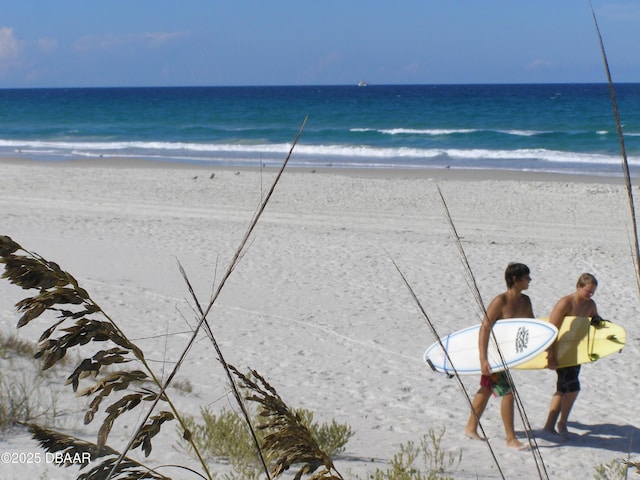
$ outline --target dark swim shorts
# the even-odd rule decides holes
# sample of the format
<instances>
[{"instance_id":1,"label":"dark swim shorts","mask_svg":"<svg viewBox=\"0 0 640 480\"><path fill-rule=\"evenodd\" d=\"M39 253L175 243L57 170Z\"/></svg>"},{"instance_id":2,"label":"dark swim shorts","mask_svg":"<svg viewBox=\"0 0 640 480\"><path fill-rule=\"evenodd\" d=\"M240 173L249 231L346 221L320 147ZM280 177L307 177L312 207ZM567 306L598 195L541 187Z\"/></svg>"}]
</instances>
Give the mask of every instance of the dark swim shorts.
<instances>
[{"instance_id":1,"label":"dark swim shorts","mask_svg":"<svg viewBox=\"0 0 640 480\"><path fill-rule=\"evenodd\" d=\"M561 393L568 393L573 392L580 391L579 372L580 374L580 365L576 365L578 366L574 366L556 369L557 375L557 391Z\"/></svg>"},{"instance_id":2,"label":"dark swim shorts","mask_svg":"<svg viewBox=\"0 0 640 480\"><path fill-rule=\"evenodd\" d=\"M483 375L481 377L480 385L488 388L492 391L495 396L500 397L505 396L511 393L511 388L504 372L499 372L489 376Z\"/></svg>"}]
</instances>

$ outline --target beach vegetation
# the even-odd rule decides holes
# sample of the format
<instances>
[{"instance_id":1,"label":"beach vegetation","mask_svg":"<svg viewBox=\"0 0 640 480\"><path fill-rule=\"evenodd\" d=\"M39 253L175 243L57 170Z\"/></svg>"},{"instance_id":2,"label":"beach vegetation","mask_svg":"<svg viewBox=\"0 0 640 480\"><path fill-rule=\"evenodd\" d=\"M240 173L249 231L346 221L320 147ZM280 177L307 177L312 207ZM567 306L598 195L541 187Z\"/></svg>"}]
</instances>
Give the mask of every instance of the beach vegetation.
<instances>
[{"instance_id":1,"label":"beach vegetation","mask_svg":"<svg viewBox=\"0 0 640 480\"><path fill-rule=\"evenodd\" d=\"M60 413L56 393L48 385L44 377L35 373L18 371L7 374L0 372L0 432L4 432L24 422L32 421L36 419L40 422L46 424L52 424Z\"/></svg>"},{"instance_id":2,"label":"beach vegetation","mask_svg":"<svg viewBox=\"0 0 640 480\"><path fill-rule=\"evenodd\" d=\"M52 380L53 375L48 375L38 370L38 364L33 362L32 358L35 352L35 348L33 343L19 338L15 335L8 335L0 334L0 432L4 432L24 422L32 421L37 418L39 422L52 425L61 413L58 407L58 391L55 387L55 380Z\"/></svg>"},{"instance_id":3,"label":"beach vegetation","mask_svg":"<svg viewBox=\"0 0 640 480\"><path fill-rule=\"evenodd\" d=\"M193 394L194 390L194 388L192 383L188 378L186 379L176 380L172 382L171 387L178 391L188 394Z\"/></svg>"},{"instance_id":4,"label":"beach vegetation","mask_svg":"<svg viewBox=\"0 0 640 480\"><path fill-rule=\"evenodd\" d=\"M337 480L343 478L334 466L331 454L324 450L312 430L312 416L300 414L285 403L273 387L256 371L251 369L247 376L229 364L230 370L238 380L240 386L246 393L245 400L252 402L257 411L255 430L259 438L259 450L264 453L264 458L273 477L278 477L293 466L299 469L294 478L299 479L306 475L313 479ZM348 439L343 436L338 444L331 445L331 448L338 449L342 448ZM350 428L341 426L336 430L350 432Z\"/></svg>"},{"instance_id":5,"label":"beach vegetation","mask_svg":"<svg viewBox=\"0 0 640 480\"><path fill-rule=\"evenodd\" d=\"M442 446L442 439L445 433L444 427L437 433L432 429L417 442L410 441L401 445L399 450L391 459L389 467L382 469L378 468L375 472L366 478L372 480L449 480L454 478L452 475L459 466L462 460L462 450L448 451Z\"/></svg>"},{"instance_id":6,"label":"beach vegetation","mask_svg":"<svg viewBox=\"0 0 640 480\"><path fill-rule=\"evenodd\" d=\"M40 337L34 357L40 360L40 368L46 372L63 360L72 348L83 352L66 382L77 396L90 399L84 414L84 423L88 424L98 417L102 419L95 443L60 432L31 420L30 404L13 400L30 398L28 389L7 390L5 403L12 406L11 415L19 416L35 440L49 453L70 455L90 459L81 463L80 469L92 467L81 478L166 478L153 469L125 455L126 449L139 449L146 458L150 454L154 437L159 434L164 424L177 420L183 438L199 460L207 477L214 478L201 452L201 446L193 439L202 437L180 413L165 391L167 386L154 372L141 349L133 343L72 275L62 269L55 263L25 249L9 237L0 236L0 262L6 267L2 277L27 290L36 289L37 293L18 302L16 306L21 316L18 321L18 328L53 314L53 318ZM255 431L260 432L259 436L250 435L268 477L277 477L295 465L300 465L297 479L309 474L315 479L342 479L334 468L331 456L323 451L315 437L322 438L334 450L342 449L352 431L346 426L314 426L311 414L290 409L267 381L254 370L245 376L231 365L224 363L238 394L238 403L246 420L248 416L245 400L257 406ZM107 445L114 426L124 423L139 405L144 405L149 413L123 452ZM224 424L239 430L229 417L225 417ZM161 402L164 408L152 415L155 406ZM89 345L94 345L97 351L87 354ZM239 391L244 392L244 398L240 398ZM247 426L253 426L250 418ZM315 428L316 436L310 431Z\"/></svg>"},{"instance_id":7,"label":"beach vegetation","mask_svg":"<svg viewBox=\"0 0 640 480\"><path fill-rule=\"evenodd\" d=\"M36 350L33 342L21 339L16 335L6 335L0 332L0 358L7 358L12 355L17 355L23 357L34 357Z\"/></svg>"},{"instance_id":8,"label":"beach vegetation","mask_svg":"<svg viewBox=\"0 0 640 480\"><path fill-rule=\"evenodd\" d=\"M201 407L200 412L200 418L189 416L184 418L195 444L199 446L202 453L207 457L227 459L235 467L244 467L253 466L259 471L259 460L252 442L250 434L242 417L239 413L224 409L217 414L207 407ZM314 421L313 411L305 409L295 409L293 413L311 433L321 450L332 456L343 452L348 441L354 433L349 425L337 423L334 419L331 423L324 423L320 424ZM260 417L263 411L255 410L252 420L255 426L260 424ZM179 444L182 448L189 448L189 444L180 439ZM259 437L263 440L268 431L259 431Z\"/></svg>"},{"instance_id":9,"label":"beach vegetation","mask_svg":"<svg viewBox=\"0 0 640 480\"><path fill-rule=\"evenodd\" d=\"M628 469L629 467L626 462L619 460L614 459L606 464L600 464L596 469L596 474L594 477L595 480L623 480L628 478Z\"/></svg>"},{"instance_id":10,"label":"beach vegetation","mask_svg":"<svg viewBox=\"0 0 640 480\"><path fill-rule=\"evenodd\" d=\"M18 321L19 329L38 319L49 319L49 325L40 336L34 357L38 359L43 372L57 366L72 349L81 350L85 356L80 357L66 383L78 396L90 399L84 414L84 423L89 425L99 414L103 419L94 444L55 431L27 418L23 422L44 450L50 453L89 453L91 459L101 462L89 472L87 479L100 472L124 472L128 475L147 474L150 469L129 459L107 446L110 434L116 422L124 422L129 412L141 404L148 405L161 403L167 408L149 417L131 441L131 448L139 448L146 457L151 453L153 439L159 432L163 424L180 418L177 410L164 391L165 387L146 361L144 354L120 329L70 273L61 269L57 264L24 249L10 238L3 235L0 239L0 261L6 267L2 277L25 290L37 290L37 294L19 301L16 306L21 316ZM97 345L97 351L87 354L89 344ZM29 398L28 390L21 389L17 394ZM100 415L99 411L104 403L108 404ZM134 368L122 368L131 364ZM80 468L87 466L85 461Z\"/></svg>"}]
</instances>

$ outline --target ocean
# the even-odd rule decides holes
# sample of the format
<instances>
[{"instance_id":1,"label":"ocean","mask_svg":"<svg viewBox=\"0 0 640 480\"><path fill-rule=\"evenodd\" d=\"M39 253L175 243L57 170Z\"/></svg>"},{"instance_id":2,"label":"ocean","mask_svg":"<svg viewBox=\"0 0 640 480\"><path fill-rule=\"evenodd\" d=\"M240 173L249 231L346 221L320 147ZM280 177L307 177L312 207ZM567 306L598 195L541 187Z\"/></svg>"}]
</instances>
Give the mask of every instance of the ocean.
<instances>
[{"instance_id":1,"label":"ocean","mask_svg":"<svg viewBox=\"0 0 640 480\"><path fill-rule=\"evenodd\" d=\"M622 175L622 158L608 84L519 84L515 85L419 85L115 88L35 89L0 89L0 157L24 157L41 161L111 157L230 166L281 165L306 116L309 118L289 163L296 167L407 168L450 168L501 169L611 175ZM628 159L634 176L640 174L640 84L615 85Z\"/></svg>"}]
</instances>

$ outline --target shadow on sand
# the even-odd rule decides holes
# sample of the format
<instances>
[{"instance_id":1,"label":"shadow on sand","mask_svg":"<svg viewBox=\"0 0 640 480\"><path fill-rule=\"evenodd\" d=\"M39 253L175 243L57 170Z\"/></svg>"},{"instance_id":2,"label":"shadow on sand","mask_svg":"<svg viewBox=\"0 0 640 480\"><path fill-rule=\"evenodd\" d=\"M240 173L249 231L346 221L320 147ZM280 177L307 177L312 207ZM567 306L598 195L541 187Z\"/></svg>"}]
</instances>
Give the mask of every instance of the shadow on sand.
<instances>
[{"instance_id":1,"label":"shadow on sand","mask_svg":"<svg viewBox=\"0 0 640 480\"><path fill-rule=\"evenodd\" d=\"M570 435L568 440L563 440L559 436L551 435L542 431L534 431L536 437L550 442L549 445L539 446L542 448L550 448L562 446L593 448L622 453L640 454L640 429L631 425L601 424L596 424L590 425L577 422L569 422L568 424Z\"/></svg>"}]
</instances>

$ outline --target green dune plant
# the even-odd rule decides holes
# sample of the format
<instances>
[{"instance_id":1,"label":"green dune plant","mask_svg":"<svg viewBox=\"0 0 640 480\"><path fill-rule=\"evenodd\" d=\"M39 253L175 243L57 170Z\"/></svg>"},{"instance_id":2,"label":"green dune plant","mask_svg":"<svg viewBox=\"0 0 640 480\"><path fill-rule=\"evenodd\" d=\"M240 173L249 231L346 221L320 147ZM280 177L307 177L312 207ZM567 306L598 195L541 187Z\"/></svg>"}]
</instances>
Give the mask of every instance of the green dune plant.
<instances>
[{"instance_id":1,"label":"green dune plant","mask_svg":"<svg viewBox=\"0 0 640 480\"><path fill-rule=\"evenodd\" d=\"M452 451L446 451L442 446L442 439L445 433L444 427L437 433L431 428L427 435L423 436L418 443L411 441L401 445L399 450L392 459L388 468L384 469L378 468L369 478L373 480L453 480L452 474L459 466L462 460L462 450Z\"/></svg>"},{"instance_id":2,"label":"green dune plant","mask_svg":"<svg viewBox=\"0 0 640 480\"><path fill-rule=\"evenodd\" d=\"M61 413L58 401L58 391L49 388L48 379L33 368L22 368L29 365L24 365L17 369L0 373L0 436L22 422L27 422L35 420L42 424L54 424Z\"/></svg>"},{"instance_id":3,"label":"green dune plant","mask_svg":"<svg viewBox=\"0 0 640 480\"><path fill-rule=\"evenodd\" d=\"M594 478L596 480L625 480L628 476L628 470L631 465L622 460L613 460L608 463L599 465L596 469L596 474Z\"/></svg>"},{"instance_id":4,"label":"green dune plant","mask_svg":"<svg viewBox=\"0 0 640 480\"><path fill-rule=\"evenodd\" d=\"M33 358L36 353L36 347L34 342L20 338L14 334L7 335L0 332L0 436L6 433L21 422L27 422L37 419L39 423L50 425L55 424L63 413L60 407L59 400L60 388L54 387L61 374L57 371L42 372L40 362L34 362Z\"/></svg>"},{"instance_id":5,"label":"green dune plant","mask_svg":"<svg viewBox=\"0 0 640 480\"><path fill-rule=\"evenodd\" d=\"M184 419L191 433L193 440L206 457L227 459L232 465L252 466L258 470L259 460L257 456L243 418L236 412L225 409L216 414L210 407L201 407L200 412L200 417L189 416ZM348 441L354 433L348 424L340 424L335 421L320 424L314 421L314 416L312 411L305 409L295 409L292 413L309 431L321 450L331 456L342 453ZM265 413L265 409L255 409L252 415L252 423L258 426L258 435L262 443L267 432L260 430L261 416ZM188 449L189 445L181 438L177 445L183 449Z\"/></svg>"}]
</instances>

